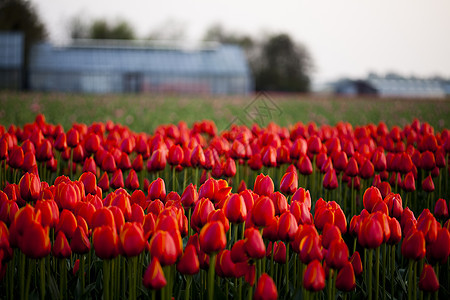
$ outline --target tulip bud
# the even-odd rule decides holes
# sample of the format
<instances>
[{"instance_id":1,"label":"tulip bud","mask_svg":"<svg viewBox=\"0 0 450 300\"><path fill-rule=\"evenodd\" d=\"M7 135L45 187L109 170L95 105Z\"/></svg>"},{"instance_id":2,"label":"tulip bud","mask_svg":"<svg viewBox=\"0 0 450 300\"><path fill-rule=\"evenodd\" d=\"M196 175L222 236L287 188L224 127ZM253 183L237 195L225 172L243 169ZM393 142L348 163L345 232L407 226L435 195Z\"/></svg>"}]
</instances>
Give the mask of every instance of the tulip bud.
<instances>
[{"instance_id":1,"label":"tulip bud","mask_svg":"<svg viewBox=\"0 0 450 300\"><path fill-rule=\"evenodd\" d=\"M28 202L33 201L31 202L35 202L38 198L40 194L41 183L40 182L39 177L35 175L32 173L25 173L20 180L19 185L20 195L22 199Z\"/></svg>"},{"instance_id":2,"label":"tulip bud","mask_svg":"<svg viewBox=\"0 0 450 300\"><path fill-rule=\"evenodd\" d=\"M249 228L245 230L245 241L244 248L246 253L250 258L259 259L263 258L265 256L266 250L263 239L262 239L261 235L257 229L255 228Z\"/></svg>"},{"instance_id":3,"label":"tulip bud","mask_svg":"<svg viewBox=\"0 0 450 300\"><path fill-rule=\"evenodd\" d=\"M355 251L351 257L349 261L351 262L355 275L358 276L362 274L363 270L363 268L361 258L359 252Z\"/></svg>"},{"instance_id":4,"label":"tulip bud","mask_svg":"<svg viewBox=\"0 0 450 300\"><path fill-rule=\"evenodd\" d=\"M273 280L267 273L263 273L260 277L257 284L253 298L255 300L274 300L278 298L278 295L277 288Z\"/></svg>"},{"instance_id":5,"label":"tulip bud","mask_svg":"<svg viewBox=\"0 0 450 300\"><path fill-rule=\"evenodd\" d=\"M347 261L344 265L339 271L336 278L336 288L342 291L348 292L354 290L356 286L355 274L351 263Z\"/></svg>"},{"instance_id":6,"label":"tulip bud","mask_svg":"<svg viewBox=\"0 0 450 300\"><path fill-rule=\"evenodd\" d=\"M224 208L225 215L228 219L230 222L239 224L245 221L247 217L247 211L245 203L243 198L238 194L233 194L226 202Z\"/></svg>"},{"instance_id":7,"label":"tulip bud","mask_svg":"<svg viewBox=\"0 0 450 300\"><path fill-rule=\"evenodd\" d=\"M217 221L213 221L206 224L202 229L200 233L199 238L200 246L201 250L208 254L214 253L219 251L225 248L226 244L226 240L225 231L222 223Z\"/></svg>"},{"instance_id":8,"label":"tulip bud","mask_svg":"<svg viewBox=\"0 0 450 300\"><path fill-rule=\"evenodd\" d=\"M303 278L303 285L307 290L315 292L318 291L323 290L325 287L325 272L322 266L318 260L314 260L308 264L304 273Z\"/></svg>"},{"instance_id":9,"label":"tulip bud","mask_svg":"<svg viewBox=\"0 0 450 300\"><path fill-rule=\"evenodd\" d=\"M53 243L52 255L58 258L68 258L71 256L72 252L68 241L66 237L62 231L59 231L57 234L54 244Z\"/></svg>"},{"instance_id":10,"label":"tulip bud","mask_svg":"<svg viewBox=\"0 0 450 300\"><path fill-rule=\"evenodd\" d=\"M143 285L147 288L151 289L156 290L162 289L167 284L161 265L158 260L157 257L153 257L151 262L147 269L146 270L143 277Z\"/></svg>"},{"instance_id":11,"label":"tulip bud","mask_svg":"<svg viewBox=\"0 0 450 300\"><path fill-rule=\"evenodd\" d=\"M95 251L96 256L102 259L112 259L116 257L119 253L118 245L119 241L116 231L116 229L108 226L101 226L96 228L95 229L93 235L93 243Z\"/></svg>"},{"instance_id":12,"label":"tulip bud","mask_svg":"<svg viewBox=\"0 0 450 300\"><path fill-rule=\"evenodd\" d=\"M275 215L275 209L272 201L270 198L262 196L262 197L258 198L254 204L251 215L253 223L257 226L260 227L264 227L268 225L272 222L272 220Z\"/></svg>"},{"instance_id":13,"label":"tulip bud","mask_svg":"<svg viewBox=\"0 0 450 300\"><path fill-rule=\"evenodd\" d=\"M158 258L158 261L161 261L161 265L164 266L171 265L175 263L177 259L177 250L175 242L170 233L166 231L158 230L153 236L150 241L149 247L151 252L152 256Z\"/></svg>"},{"instance_id":14,"label":"tulip bud","mask_svg":"<svg viewBox=\"0 0 450 300\"><path fill-rule=\"evenodd\" d=\"M424 291L431 292L435 292L439 290L440 285L434 270L431 265L427 264L425 264L421 273L419 283L419 288Z\"/></svg>"},{"instance_id":15,"label":"tulip bud","mask_svg":"<svg viewBox=\"0 0 450 300\"><path fill-rule=\"evenodd\" d=\"M126 223L122 228L120 236L121 247L126 257L132 257L138 255L144 251L146 246L146 241L144 238L144 234L143 229L141 224L137 223Z\"/></svg>"},{"instance_id":16,"label":"tulip bud","mask_svg":"<svg viewBox=\"0 0 450 300\"><path fill-rule=\"evenodd\" d=\"M298 186L298 181L297 174L294 172L290 172L285 174L281 180L280 187L280 191L286 195L290 195L294 194L297 190Z\"/></svg>"},{"instance_id":17,"label":"tulip bud","mask_svg":"<svg viewBox=\"0 0 450 300\"><path fill-rule=\"evenodd\" d=\"M88 253L91 247L88 237L86 235L85 230L78 226L75 231L71 240L70 247L74 253L79 254L83 254Z\"/></svg>"},{"instance_id":18,"label":"tulip bud","mask_svg":"<svg viewBox=\"0 0 450 300\"><path fill-rule=\"evenodd\" d=\"M425 255L426 250L425 245L425 239L422 231L416 230L411 230L405 238L402 243L401 250L402 255L407 259L418 260L422 259Z\"/></svg>"},{"instance_id":19,"label":"tulip bud","mask_svg":"<svg viewBox=\"0 0 450 300\"><path fill-rule=\"evenodd\" d=\"M186 245L184 253L177 264L176 269L177 267L177 271L184 275L194 275L198 273L199 271L199 262L197 254L197 252L194 245Z\"/></svg>"}]
</instances>

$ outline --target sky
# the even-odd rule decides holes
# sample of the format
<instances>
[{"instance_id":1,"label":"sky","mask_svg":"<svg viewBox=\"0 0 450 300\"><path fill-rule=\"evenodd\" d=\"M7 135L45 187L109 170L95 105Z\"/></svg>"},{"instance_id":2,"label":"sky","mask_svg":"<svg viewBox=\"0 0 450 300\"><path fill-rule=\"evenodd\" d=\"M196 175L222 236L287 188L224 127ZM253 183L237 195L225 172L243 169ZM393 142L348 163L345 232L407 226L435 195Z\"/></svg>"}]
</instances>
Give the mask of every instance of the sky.
<instances>
[{"instance_id":1,"label":"sky","mask_svg":"<svg viewBox=\"0 0 450 300\"><path fill-rule=\"evenodd\" d=\"M153 31L174 23L174 28L184 30L184 40L191 42L200 40L211 25L219 23L227 30L238 33L244 33L256 37L280 33L288 33L295 41L304 45L312 56L314 64L313 80L315 83L335 80L342 77L355 78L364 78L371 71L382 75L392 71L406 76L428 77L438 75L450 78L450 1L446 0L281 0L275 1L257 0L155 0L31 0L47 28L51 41L60 43L68 40L70 20L77 15L87 21L102 18L113 22L119 19L125 20L131 24L139 37L143 38Z\"/></svg>"}]
</instances>

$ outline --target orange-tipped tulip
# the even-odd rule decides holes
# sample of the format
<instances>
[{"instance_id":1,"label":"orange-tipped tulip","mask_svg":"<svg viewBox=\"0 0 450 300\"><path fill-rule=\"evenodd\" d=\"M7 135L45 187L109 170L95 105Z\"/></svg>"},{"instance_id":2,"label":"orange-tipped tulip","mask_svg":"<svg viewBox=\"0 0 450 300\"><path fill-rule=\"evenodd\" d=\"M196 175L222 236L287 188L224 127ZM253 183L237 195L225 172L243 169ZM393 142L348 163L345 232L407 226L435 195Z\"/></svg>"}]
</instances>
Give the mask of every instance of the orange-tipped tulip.
<instances>
[{"instance_id":1,"label":"orange-tipped tulip","mask_svg":"<svg viewBox=\"0 0 450 300\"><path fill-rule=\"evenodd\" d=\"M214 221L206 224L202 229L200 233L199 238L200 246L201 250L208 254L214 253L219 251L225 248L227 242L224 228L222 223L218 221Z\"/></svg>"},{"instance_id":2,"label":"orange-tipped tulip","mask_svg":"<svg viewBox=\"0 0 450 300\"><path fill-rule=\"evenodd\" d=\"M303 278L303 285L307 290L316 292L317 291L323 290L325 286L325 272L322 266L318 260L314 260L308 264L304 273Z\"/></svg>"},{"instance_id":3,"label":"orange-tipped tulip","mask_svg":"<svg viewBox=\"0 0 450 300\"><path fill-rule=\"evenodd\" d=\"M278 298L278 295L277 288L273 280L267 273L263 273L260 277L257 284L253 298L255 300L274 300Z\"/></svg>"},{"instance_id":4,"label":"orange-tipped tulip","mask_svg":"<svg viewBox=\"0 0 450 300\"><path fill-rule=\"evenodd\" d=\"M162 289L167 283L161 265L156 257L153 257L151 262L147 269L146 270L143 277L143 285L147 288L151 289L156 290Z\"/></svg>"}]
</instances>

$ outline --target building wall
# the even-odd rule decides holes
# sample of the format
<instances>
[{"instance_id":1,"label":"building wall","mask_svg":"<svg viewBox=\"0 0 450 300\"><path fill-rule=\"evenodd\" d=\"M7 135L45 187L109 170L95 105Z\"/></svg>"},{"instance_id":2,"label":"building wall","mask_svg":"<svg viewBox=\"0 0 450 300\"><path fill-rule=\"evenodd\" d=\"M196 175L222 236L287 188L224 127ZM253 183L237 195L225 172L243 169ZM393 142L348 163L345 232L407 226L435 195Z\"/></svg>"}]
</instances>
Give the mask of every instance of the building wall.
<instances>
[{"instance_id":1,"label":"building wall","mask_svg":"<svg viewBox=\"0 0 450 300\"><path fill-rule=\"evenodd\" d=\"M23 48L24 38L22 33L8 32L0 32L0 89L20 89L22 80L23 54Z\"/></svg>"},{"instance_id":2,"label":"building wall","mask_svg":"<svg viewBox=\"0 0 450 300\"><path fill-rule=\"evenodd\" d=\"M95 48L54 47L47 44L35 47L32 51L30 84L33 90L71 92L108 93L165 92L199 94L249 94L252 90L252 79L244 56L239 57L239 52L232 48L219 48L217 52L203 51L191 52L171 50L134 49ZM238 56L236 59L228 57L230 53Z\"/></svg>"}]
</instances>

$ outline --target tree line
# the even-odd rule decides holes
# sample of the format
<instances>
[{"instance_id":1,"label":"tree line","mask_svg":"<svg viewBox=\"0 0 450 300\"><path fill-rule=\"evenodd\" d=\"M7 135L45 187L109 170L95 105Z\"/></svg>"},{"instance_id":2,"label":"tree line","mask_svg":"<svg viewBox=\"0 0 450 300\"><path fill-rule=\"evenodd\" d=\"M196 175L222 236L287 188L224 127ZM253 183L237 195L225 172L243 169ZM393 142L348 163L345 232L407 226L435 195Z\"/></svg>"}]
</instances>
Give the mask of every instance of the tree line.
<instances>
[{"instance_id":1,"label":"tree line","mask_svg":"<svg viewBox=\"0 0 450 300\"><path fill-rule=\"evenodd\" d=\"M287 33L280 33L268 35L256 36L229 31L219 24L215 24L206 30L202 40L209 41L215 41L226 44L235 44L241 46L246 56L255 81L255 90L259 91L296 92L306 92L310 91L311 74L313 70L313 62L310 54L305 46L297 42ZM25 38L24 62L27 66L29 50L32 44L47 39L47 31L36 10L28 1L22 0L14 1L0 1L0 30L23 31ZM70 21L68 35L73 39L113 39L130 40L138 38L131 23L124 20L119 20L115 22L110 22L104 19L99 19L88 22L79 17L75 17ZM183 39L183 28L177 21L170 21L153 30L146 38L150 40L163 39Z\"/></svg>"}]
</instances>

